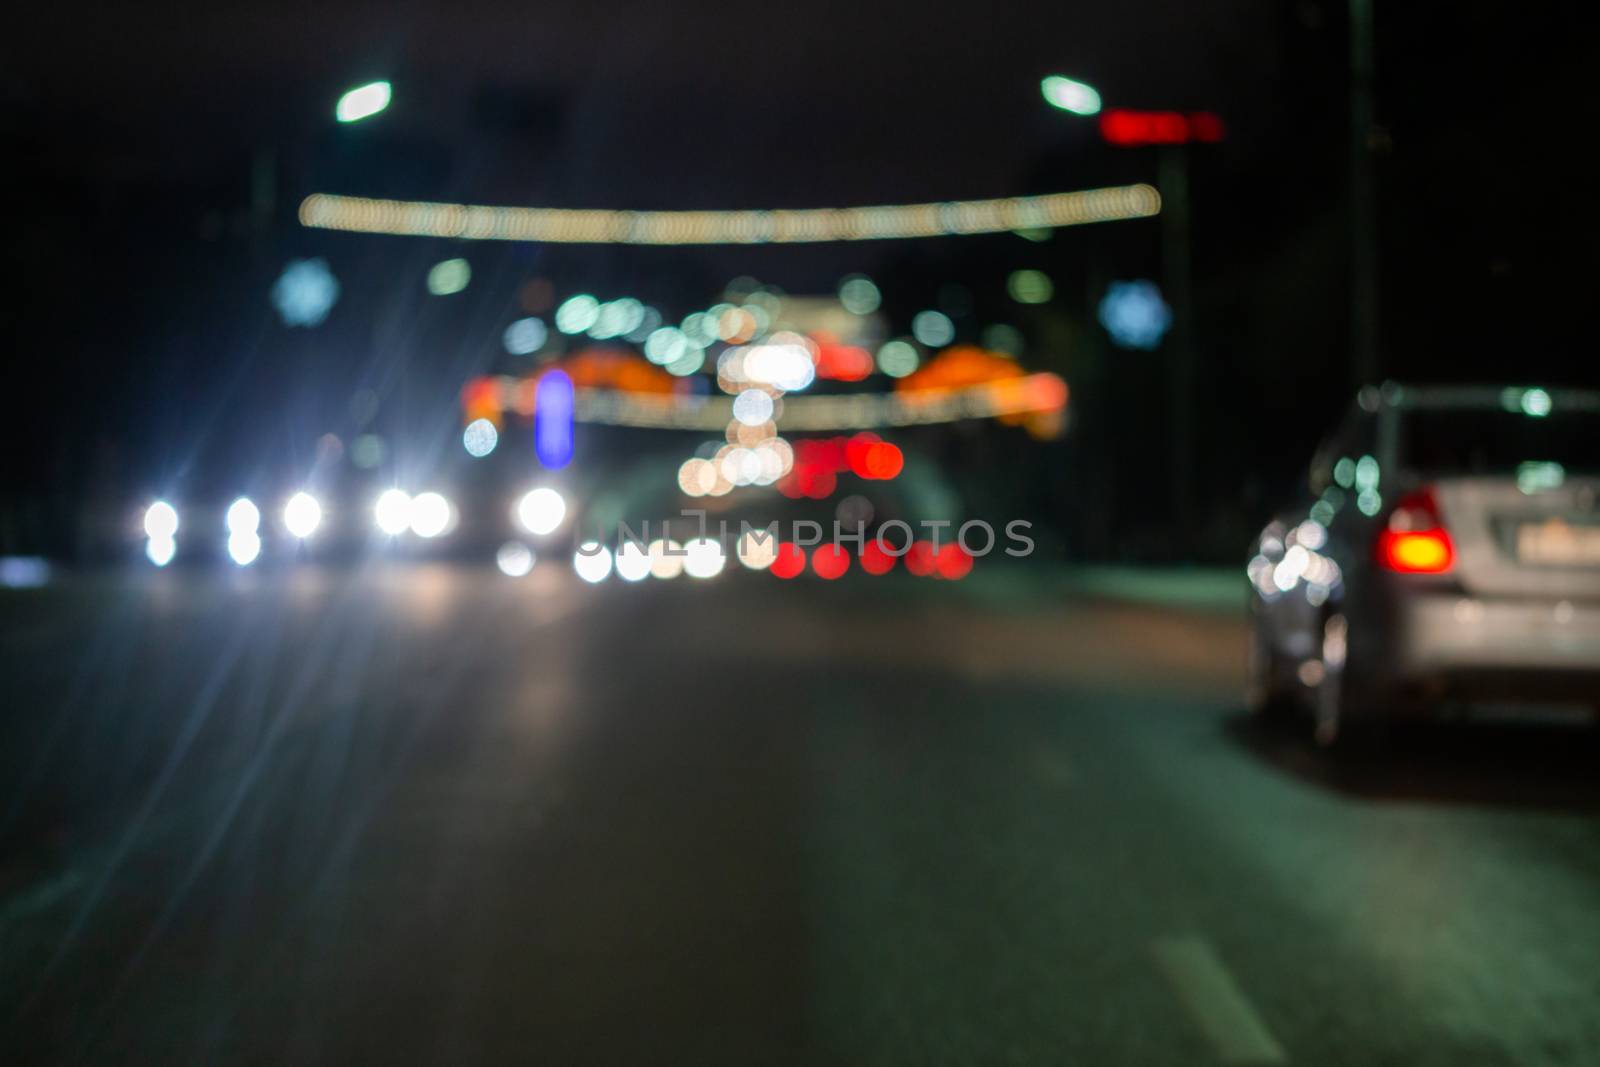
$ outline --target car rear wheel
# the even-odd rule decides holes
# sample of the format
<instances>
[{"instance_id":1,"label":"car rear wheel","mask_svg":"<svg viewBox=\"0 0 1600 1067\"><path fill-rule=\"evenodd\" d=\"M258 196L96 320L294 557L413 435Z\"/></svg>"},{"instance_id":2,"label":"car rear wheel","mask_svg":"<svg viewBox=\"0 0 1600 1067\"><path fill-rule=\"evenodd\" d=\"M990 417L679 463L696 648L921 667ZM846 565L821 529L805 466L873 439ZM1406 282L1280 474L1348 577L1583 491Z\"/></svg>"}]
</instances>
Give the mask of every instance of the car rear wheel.
<instances>
[{"instance_id":1,"label":"car rear wheel","mask_svg":"<svg viewBox=\"0 0 1600 1067\"><path fill-rule=\"evenodd\" d=\"M1283 662L1276 652L1260 618L1256 616L1252 622L1247 671L1246 706L1252 714L1264 720L1277 720L1285 718L1293 711L1293 695L1285 685Z\"/></svg>"},{"instance_id":2,"label":"car rear wheel","mask_svg":"<svg viewBox=\"0 0 1600 1067\"><path fill-rule=\"evenodd\" d=\"M1344 614L1332 613L1324 619L1321 652L1321 676L1312 697L1314 741L1324 749L1347 752L1371 747L1382 742L1386 721L1361 673L1353 667L1348 654L1348 622Z\"/></svg>"}]
</instances>

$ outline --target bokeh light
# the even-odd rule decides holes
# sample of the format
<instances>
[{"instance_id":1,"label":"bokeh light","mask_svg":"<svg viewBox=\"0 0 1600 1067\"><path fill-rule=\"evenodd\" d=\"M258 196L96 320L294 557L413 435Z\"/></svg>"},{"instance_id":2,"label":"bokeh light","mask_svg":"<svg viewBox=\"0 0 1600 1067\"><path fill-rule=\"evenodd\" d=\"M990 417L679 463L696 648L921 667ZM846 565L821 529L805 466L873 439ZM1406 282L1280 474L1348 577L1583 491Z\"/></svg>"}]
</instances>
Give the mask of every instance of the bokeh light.
<instances>
[{"instance_id":1,"label":"bokeh light","mask_svg":"<svg viewBox=\"0 0 1600 1067\"><path fill-rule=\"evenodd\" d=\"M926 576L933 574L935 567L935 553L931 542L924 540L912 542L904 556L906 570L913 575Z\"/></svg>"},{"instance_id":2,"label":"bokeh light","mask_svg":"<svg viewBox=\"0 0 1600 1067\"><path fill-rule=\"evenodd\" d=\"M751 382L770 385L778 389L791 392L803 390L812 384L817 370L810 351L799 336L791 334L774 335L770 343L752 345L742 350L741 371L744 378Z\"/></svg>"},{"instance_id":3,"label":"bokeh light","mask_svg":"<svg viewBox=\"0 0 1600 1067\"><path fill-rule=\"evenodd\" d=\"M412 499L405 491L392 487L380 494L374 505L374 517L377 525L381 531L391 536L398 536L410 528L412 515Z\"/></svg>"},{"instance_id":4,"label":"bokeh light","mask_svg":"<svg viewBox=\"0 0 1600 1067\"><path fill-rule=\"evenodd\" d=\"M870 575L881 575L886 574L895 567L896 558L874 539L869 539L860 551L860 561L862 569Z\"/></svg>"},{"instance_id":5,"label":"bokeh light","mask_svg":"<svg viewBox=\"0 0 1600 1067\"><path fill-rule=\"evenodd\" d=\"M1112 282L1098 307L1098 318L1115 344L1124 348L1150 350L1157 347L1171 326L1173 313L1163 299L1159 289L1152 281Z\"/></svg>"},{"instance_id":6,"label":"bokeh light","mask_svg":"<svg viewBox=\"0 0 1600 1067\"><path fill-rule=\"evenodd\" d=\"M598 316L599 301L590 294L577 294L563 302L556 310L554 318L555 325L560 332L567 334L576 334L585 332L593 326Z\"/></svg>"},{"instance_id":7,"label":"bokeh light","mask_svg":"<svg viewBox=\"0 0 1600 1067\"><path fill-rule=\"evenodd\" d=\"M583 580L592 584L604 581L611 573L613 562L612 553L603 545L593 540L583 542L575 553L573 559L574 570Z\"/></svg>"},{"instance_id":8,"label":"bokeh light","mask_svg":"<svg viewBox=\"0 0 1600 1067\"><path fill-rule=\"evenodd\" d=\"M498 444L499 434L492 421L486 418L476 418L463 429L462 440L463 446L468 453L475 458L482 458L492 453Z\"/></svg>"},{"instance_id":9,"label":"bokeh light","mask_svg":"<svg viewBox=\"0 0 1600 1067\"><path fill-rule=\"evenodd\" d=\"M1046 101L1052 106L1078 115L1089 116L1099 112L1102 105L1100 94L1092 87L1082 82L1057 75L1050 75L1041 80L1041 91Z\"/></svg>"},{"instance_id":10,"label":"bokeh light","mask_svg":"<svg viewBox=\"0 0 1600 1067\"><path fill-rule=\"evenodd\" d=\"M678 482L681 490L687 495L694 497L704 496L712 492L717 483L717 467L708 460L694 456L681 464L678 473Z\"/></svg>"},{"instance_id":11,"label":"bokeh light","mask_svg":"<svg viewBox=\"0 0 1600 1067\"><path fill-rule=\"evenodd\" d=\"M643 350L647 359L656 364L665 366L682 358L691 346L689 340L680 328L665 326L654 330L645 340Z\"/></svg>"},{"instance_id":12,"label":"bokeh light","mask_svg":"<svg viewBox=\"0 0 1600 1067\"><path fill-rule=\"evenodd\" d=\"M574 427L575 387L570 375L562 369L553 369L541 376L536 387L534 415L535 452L541 464L548 469L560 469L572 460L574 445Z\"/></svg>"},{"instance_id":13,"label":"bokeh light","mask_svg":"<svg viewBox=\"0 0 1600 1067\"><path fill-rule=\"evenodd\" d=\"M715 320L705 312L694 312L685 317L681 324L682 332L691 342L703 346L718 340Z\"/></svg>"},{"instance_id":14,"label":"bokeh light","mask_svg":"<svg viewBox=\"0 0 1600 1067\"><path fill-rule=\"evenodd\" d=\"M741 564L751 570L763 570L772 566L778 555L779 542L773 533L754 530L748 530L741 535L737 544L737 556Z\"/></svg>"},{"instance_id":15,"label":"bokeh light","mask_svg":"<svg viewBox=\"0 0 1600 1067\"><path fill-rule=\"evenodd\" d=\"M523 577L532 571L537 558L530 547L519 541L508 541L500 546L496 554L496 563L499 570L506 575L512 577Z\"/></svg>"},{"instance_id":16,"label":"bokeh light","mask_svg":"<svg viewBox=\"0 0 1600 1067\"><path fill-rule=\"evenodd\" d=\"M648 339L649 335L663 325L663 317L655 307L645 306L637 326L623 335L624 339L636 344L641 344Z\"/></svg>"},{"instance_id":17,"label":"bokeh light","mask_svg":"<svg viewBox=\"0 0 1600 1067\"><path fill-rule=\"evenodd\" d=\"M847 277L841 281L838 291L838 296L841 304L847 311L857 315L867 315L877 310L881 303L881 292L871 279L863 275L856 274Z\"/></svg>"},{"instance_id":18,"label":"bokeh light","mask_svg":"<svg viewBox=\"0 0 1600 1067\"><path fill-rule=\"evenodd\" d=\"M833 544L819 545L813 552L811 562L813 571L820 577L830 581L840 578L848 571L851 557L848 552L839 545Z\"/></svg>"},{"instance_id":19,"label":"bokeh light","mask_svg":"<svg viewBox=\"0 0 1600 1067\"><path fill-rule=\"evenodd\" d=\"M705 359L705 353L703 349L691 345L681 357L665 365L667 371L677 377L686 377L700 371L704 365Z\"/></svg>"},{"instance_id":20,"label":"bokeh light","mask_svg":"<svg viewBox=\"0 0 1600 1067\"><path fill-rule=\"evenodd\" d=\"M417 535L426 539L436 538L448 531L453 519L453 510L448 500L439 493L430 491L419 494L411 501L410 528Z\"/></svg>"},{"instance_id":21,"label":"bokeh light","mask_svg":"<svg viewBox=\"0 0 1600 1067\"><path fill-rule=\"evenodd\" d=\"M529 355L543 347L548 338L548 329L541 319L534 317L524 317L509 324L503 334L503 344L507 352L516 355Z\"/></svg>"},{"instance_id":22,"label":"bokeh light","mask_svg":"<svg viewBox=\"0 0 1600 1067\"><path fill-rule=\"evenodd\" d=\"M806 564L806 554L804 549L792 542L782 542L777 549L774 558L768 566L769 572L780 579L793 579L804 571Z\"/></svg>"},{"instance_id":23,"label":"bokeh light","mask_svg":"<svg viewBox=\"0 0 1600 1067\"><path fill-rule=\"evenodd\" d=\"M438 296L450 295L463 291L469 285L471 274L470 266L465 259L453 258L436 263L429 271L426 284L429 292Z\"/></svg>"},{"instance_id":24,"label":"bokeh light","mask_svg":"<svg viewBox=\"0 0 1600 1067\"><path fill-rule=\"evenodd\" d=\"M719 542L708 538L695 538L685 544L684 570L690 577L698 579L709 579L721 573L726 563L726 557Z\"/></svg>"},{"instance_id":25,"label":"bokeh light","mask_svg":"<svg viewBox=\"0 0 1600 1067\"><path fill-rule=\"evenodd\" d=\"M145 552L147 557L151 563L158 567L164 567L174 559L176 549L176 543L173 537L150 537L146 543Z\"/></svg>"},{"instance_id":26,"label":"bokeh light","mask_svg":"<svg viewBox=\"0 0 1600 1067\"><path fill-rule=\"evenodd\" d=\"M341 287L323 258L292 260L274 284L270 299L286 326L313 327L324 321L339 297Z\"/></svg>"},{"instance_id":27,"label":"bokeh light","mask_svg":"<svg viewBox=\"0 0 1600 1067\"><path fill-rule=\"evenodd\" d=\"M143 527L147 536L153 540L173 540L179 527L179 518L177 510L169 503L163 500L157 500L146 509L143 521Z\"/></svg>"},{"instance_id":28,"label":"bokeh light","mask_svg":"<svg viewBox=\"0 0 1600 1067\"><path fill-rule=\"evenodd\" d=\"M929 309L917 313L912 319L912 332L917 341L931 348L938 348L950 344L955 335L954 325L949 317L940 311Z\"/></svg>"},{"instance_id":29,"label":"bokeh light","mask_svg":"<svg viewBox=\"0 0 1600 1067\"><path fill-rule=\"evenodd\" d=\"M341 95L335 107L335 119L341 123L352 123L372 116L387 108L392 98L392 88L390 82L380 80L354 88Z\"/></svg>"},{"instance_id":30,"label":"bokeh light","mask_svg":"<svg viewBox=\"0 0 1600 1067\"><path fill-rule=\"evenodd\" d=\"M1007 290L1013 300L1025 304L1042 304L1048 302L1053 296L1053 283L1049 276L1038 270L1025 269L1012 272L1007 279Z\"/></svg>"},{"instance_id":31,"label":"bokeh light","mask_svg":"<svg viewBox=\"0 0 1600 1067\"><path fill-rule=\"evenodd\" d=\"M295 537L301 539L309 538L317 529L322 519L322 508L316 498L306 491L293 494L286 503L283 510L283 520L285 528Z\"/></svg>"},{"instance_id":32,"label":"bokeh light","mask_svg":"<svg viewBox=\"0 0 1600 1067\"><path fill-rule=\"evenodd\" d=\"M934 562L937 577L949 580L958 580L965 577L973 567L973 558L954 541L940 547Z\"/></svg>"},{"instance_id":33,"label":"bokeh light","mask_svg":"<svg viewBox=\"0 0 1600 1067\"><path fill-rule=\"evenodd\" d=\"M645 546L635 541L625 538L615 554L615 570L619 577L629 582L637 582L651 576L651 558Z\"/></svg>"},{"instance_id":34,"label":"bokeh light","mask_svg":"<svg viewBox=\"0 0 1600 1067\"><path fill-rule=\"evenodd\" d=\"M253 530L238 530L231 533L227 542L227 551L234 563L242 567L250 565L258 558L262 547L262 541L258 534Z\"/></svg>"},{"instance_id":35,"label":"bokeh light","mask_svg":"<svg viewBox=\"0 0 1600 1067\"><path fill-rule=\"evenodd\" d=\"M260 528L260 510L249 498L241 497L234 501L227 510L225 516L225 526L231 534L254 533Z\"/></svg>"},{"instance_id":36,"label":"bokeh light","mask_svg":"<svg viewBox=\"0 0 1600 1067\"><path fill-rule=\"evenodd\" d=\"M920 363L920 356L916 347L905 340L891 340L878 349L876 360L878 368L882 373L898 379L914 372Z\"/></svg>"},{"instance_id":37,"label":"bokeh light","mask_svg":"<svg viewBox=\"0 0 1600 1067\"><path fill-rule=\"evenodd\" d=\"M866 450L861 475L866 478L874 480L892 480L900 474L904 465L903 453L899 447L887 442L878 442L870 445Z\"/></svg>"},{"instance_id":38,"label":"bokeh light","mask_svg":"<svg viewBox=\"0 0 1600 1067\"><path fill-rule=\"evenodd\" d=\"M772 397L762 390L756 389L748 389L736 395L732 407L732 412L735 419L748 426L758 426L772 419L774 409Z\"/></svg>"},{"instance_id":39,"label":"bokeh light","mask_svg":"<svg viewBox=\"0 0 1600 1067\"><path fill-rule=\"evenodd\" d=\"M538 487L525 494L519 501L517 507L517 519L528 532L538 536L548 535L559 528L565 517L567 509L565 499L559 491L550 487Z\"/></svg>"},{"instance_id":40,"label":"bokeh light","mask_svg":"<svg viewBox=\"0 0 1600 1067\"><path fill-rule=\"evenodd\" d=\"M624 335L638 328L644 320L645 310L643 303L633 297L625 297L601 304L596 313L595 321L589 328L588 333L596 339L609 339Z\"/></svg>"},{"instance_id":41,"label":"bokeh light","mask_svg":"<svg viewBox=\"0 0 1600 1067\"><path fill-rule=\"evenodd\" d=\"M651 542L648 547L650 562L650 571L653 577L664 580L671 580L676 578L684 571L685 557L682 545L675 541L663 539L658 539Z\"/></svg>"}]
</instances>

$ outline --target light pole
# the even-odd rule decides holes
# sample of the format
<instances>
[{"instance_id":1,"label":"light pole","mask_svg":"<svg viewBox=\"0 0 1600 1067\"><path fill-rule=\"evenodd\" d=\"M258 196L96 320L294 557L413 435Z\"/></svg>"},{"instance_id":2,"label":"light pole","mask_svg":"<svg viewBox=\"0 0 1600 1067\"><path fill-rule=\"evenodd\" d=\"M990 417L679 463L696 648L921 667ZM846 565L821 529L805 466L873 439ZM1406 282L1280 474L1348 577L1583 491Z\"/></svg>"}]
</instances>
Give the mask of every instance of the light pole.
<instances>
[{"instance_id":1,"label":"light pole","mask_svg":"<svg viewBox=\"0 0 1600 1067\"><path fill-rule=\"evenodd\" d=\"M1193 505L1194 379L1192 319L1188 145L1179 143L1162 145L1158 150L1158 187L1161 197L1162 260L1169 305L1173 312L1172 331L1168 342L1170 357L1169 382L1172 452L1172 485L1174 514L1184 531L1191 525Z\"/></svg>"},{"instance_id":2,"label":"light pole","mask_svg":"<svg viewBox=\"0 0 1600 1067\"><path fill-rule=\"evenodd\" d=\"M1161 197L1161 241L1164 285L1174 321L1167 347L1169 358L1170 471L1173 512L1178 525L1186 530L1192 522L1195 419L1192 289L1188 147L1191 142L1219 142L1223 137L1223 123L1214 113L1149 112L1115 109L1101 113L1100 93L1086 84L1056 75L1041 81L1041 92L1051 105L1081 115L1100 115L1100 130L1107 143L1122 147L1156 146L1158 153L1158 186Z\"/></svg>"},{"instance_id":3,"label":"light pole","mask_svg":"<svg viewBox=\"0 0 1600 1067\"><path fill-rule=\"evenodd\" d=\"M1379 352L1377 256L1375 201L1376 197L1372 137L1374 125L1374 57L1372 0L1350 0L1350 88L1349 203L1351 312L1350 341L1351 367L1357 388L1374 383L1378 374Z\"/></svg>"}]
</instances>

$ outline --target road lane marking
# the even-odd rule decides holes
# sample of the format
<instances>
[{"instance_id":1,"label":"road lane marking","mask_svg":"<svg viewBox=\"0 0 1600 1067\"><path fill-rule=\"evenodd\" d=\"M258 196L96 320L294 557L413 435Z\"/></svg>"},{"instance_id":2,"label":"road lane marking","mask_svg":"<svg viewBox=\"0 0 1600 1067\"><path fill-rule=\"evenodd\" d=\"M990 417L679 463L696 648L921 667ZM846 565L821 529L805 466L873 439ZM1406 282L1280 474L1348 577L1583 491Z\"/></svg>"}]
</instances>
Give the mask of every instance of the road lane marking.
<instances>
[{"instance_id":1,"label":"road lane marking","mask_svg":"<svg viewBox=\"0 0 1600 1067\"><path fill-rule=\"evenodd\" d=\"M1152 947L1158 965L1189 1014L1207 1036L1223 1062L1234 1064L1281 1064L1287 1062L1286 1054L1217 955L1203 938L1196 936L1157 938Z\"/></svg>"}]
</instances>

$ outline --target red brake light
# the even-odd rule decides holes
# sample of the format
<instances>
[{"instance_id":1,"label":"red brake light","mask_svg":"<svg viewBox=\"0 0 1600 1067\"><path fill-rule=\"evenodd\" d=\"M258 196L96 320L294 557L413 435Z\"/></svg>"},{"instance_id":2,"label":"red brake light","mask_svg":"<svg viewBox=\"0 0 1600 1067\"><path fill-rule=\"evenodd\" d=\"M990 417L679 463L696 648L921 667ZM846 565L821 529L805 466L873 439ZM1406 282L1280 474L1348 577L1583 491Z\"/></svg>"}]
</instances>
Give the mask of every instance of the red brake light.
<instances>
[{"instance_id":1,"label":"red brake light","mask_svg":"<svg viewBox=\"0 0 1600 1067\"><path fill-rule=\"evenodd\" d=\"M886 574L894 568L897 558L882 547L878 540L875 538L867 540L860 553L860 561L862 569L872 575L881 575Z\"/></svg>"},{"instance_id":2,"label":"red brake light","mask_svg":"<svg viewBox=\"0 0 1600 1067\"><path fill-rule=\"evenodd\" d=\"M1441 529L1421 532L1401 532L1386 530L1380 534L1379 545L1380 560L1391 570L1406 573L1445 573L1453 566L1453 546L1447 533Z\"/></svg>"},{"instance_id":3,"label":"red brake light","mask_svg":"<svg viewBox=\"0 0 1600 1067\"><path fill-rule=\"evenodd\" d=\"M837 545L823 545L814 550L811 561L814 574L826 580L836 580L849 569L851 556Z\"/></svg>"},{"instance_id":4,"label":"red brake light","mask_svg":"<svg viewBox=\"0 0 1600 1067\"><path fill-rule=\"evenodd\" d=\"M1403 498L1391 514L1386 528L1380 532L1377 544L1378 561L1390 570L1402 573L1437 574L1448 572L1454 566L1454 546L1449 534L1442 524L1433 490L1425 487Z\"/></svg>"},{"instance_id":5,"label":"red brake light","mask_svg":"<svg viewBox=\"0 0 1600 1067\"><path fill-rule=\"evenodd\" d=\"M784 542L778 545L775 558L768 569L771 574L781 579L793 579L804 571L807 557L804 549L790 542Z\"/></svg>"}]
</instances>

